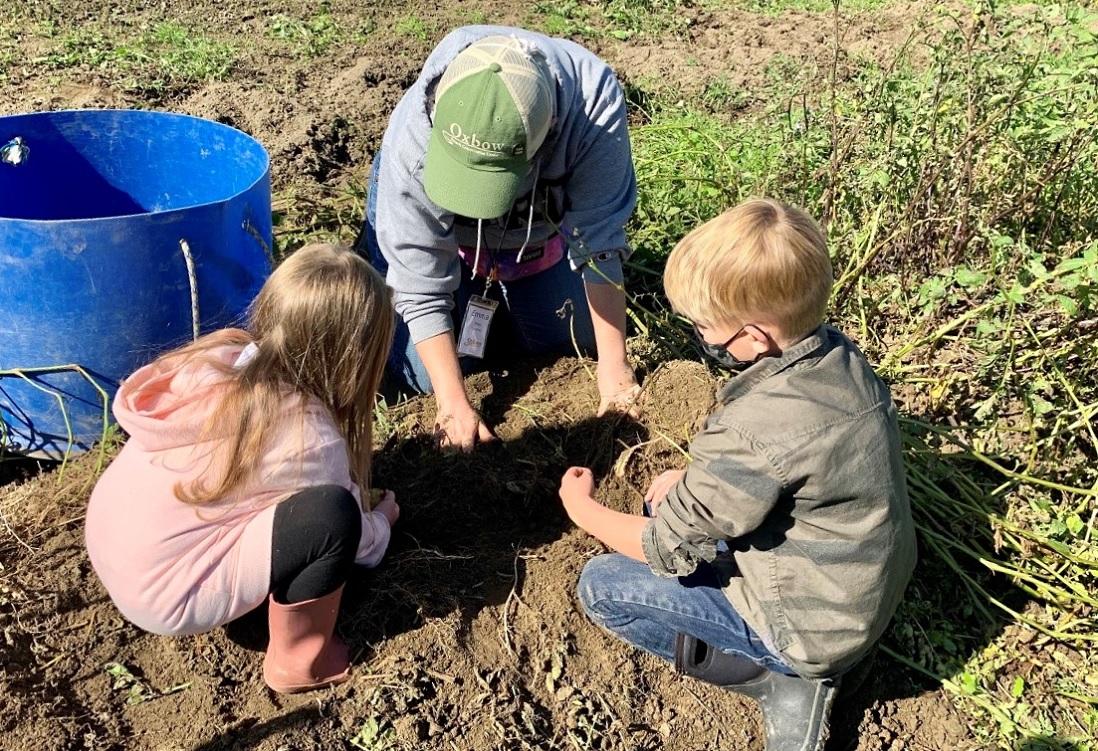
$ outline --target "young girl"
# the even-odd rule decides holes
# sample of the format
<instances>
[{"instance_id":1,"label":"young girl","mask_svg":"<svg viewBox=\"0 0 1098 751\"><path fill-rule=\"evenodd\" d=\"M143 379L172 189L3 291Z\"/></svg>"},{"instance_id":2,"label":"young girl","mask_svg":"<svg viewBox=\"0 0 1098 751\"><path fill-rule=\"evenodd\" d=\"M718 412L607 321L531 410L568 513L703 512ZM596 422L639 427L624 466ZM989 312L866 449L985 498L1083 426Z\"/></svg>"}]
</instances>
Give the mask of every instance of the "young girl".
<instances>
[{"instance_id":1,"label":"young girl","mask_svg":"<svg viewBox=\"0 0 1098 751\"><path fill-rule=\"evenodd\" d=\"M125 380L112 405L118 423L131 436L94 488L86 515L86 542L91 563L119 610L137 626L157 634L180 635L206 632L254 609L269 597L270 640L264 663L264 680L271 689L289 694L339 683L349 678L348 647L333 633L342 591L354 563L375 567L385 551L399 510L391 491L370 511L368 484L370 478L373 406L392 336L393 318L389 289L367 262L345 247L315 244L298 250L275 270L252 305L249 330L223 329L164 355Z\"/></svg>"}]
</instances>

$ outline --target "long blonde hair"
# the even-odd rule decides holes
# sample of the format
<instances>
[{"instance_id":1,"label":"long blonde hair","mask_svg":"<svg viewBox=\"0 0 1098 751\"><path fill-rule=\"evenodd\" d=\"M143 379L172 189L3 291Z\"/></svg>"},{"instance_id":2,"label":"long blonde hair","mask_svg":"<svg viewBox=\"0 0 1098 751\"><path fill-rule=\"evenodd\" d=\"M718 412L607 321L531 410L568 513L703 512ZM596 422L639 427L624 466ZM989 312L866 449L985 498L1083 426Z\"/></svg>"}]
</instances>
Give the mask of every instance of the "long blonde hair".
<instances>
[{"instance_id":1,"label":"long blonde hair","mask_svg":"<svg viewBox=\"0 0 1098 751\"><path fill-rule=\"evenodd\" d=\"M805 211L772 199L751 199L704 223L686 235L669 254L664 273L664 289L675 310L696 323L741 325L764 320L778 326L790 341L798 341L822 323L832 288L833 274L825 237L817 223Z\"/></svg>"},{"instance_id":2,"label":"long blonde hair","mask_svg":"<svg viewBox=\"0 0 1098 751\"><path fill-rule=\"evenodd\" d=\"M352 480L366 493L371 473L373 410L393 334L394 318L390 292L380 275L362 258L345 246L313 243L291 254L270 276L250 308L248 332L230 329L215 332L167 355L176 362L201 359L228 378L218 406L205 425L203 436L226 435L219 449L228 457L221 477L200 477L187 487L177 486L174 493L183 502L198 505L226 498L244 482L263 454L266 438L284 416L285 400L295 394L314 398L329 409L346 444ZM217 359L213 351L228 344L244 345L255 341L255 355L239 368ZM302 421L306 401L302 400Z\"/></svg>"}]
</instances>

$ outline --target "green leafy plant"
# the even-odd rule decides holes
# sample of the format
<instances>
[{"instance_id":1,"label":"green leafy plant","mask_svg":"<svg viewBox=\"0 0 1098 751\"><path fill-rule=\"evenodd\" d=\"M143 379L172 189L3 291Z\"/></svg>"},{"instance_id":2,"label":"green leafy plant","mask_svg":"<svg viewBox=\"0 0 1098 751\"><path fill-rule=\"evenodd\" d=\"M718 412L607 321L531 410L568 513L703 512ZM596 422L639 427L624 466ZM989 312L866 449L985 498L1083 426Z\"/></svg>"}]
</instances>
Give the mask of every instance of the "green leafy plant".
<instances>
[{"instance_id":1,"label":"green leafy plant","mask_svg":"<svg viewBox=\"0 0 1098 751\"><path fill-rule=\"evenodd\" d=\"M356 733L349 741L352 747L361 751L386 751L393 748L396 742L390 728L383 728L376 718L371 718L364 722Z\"/></svg>"},{"instance_id":2,"label":"green leafy plant","mask_svg":"<svg viewBox=\"0 0 1098 751\"><path fill-rule=\"evenodd\" d=\"M397 35L406 37L410 37L422 42L428 41L434 31L433 25L418 16L410 15L397 20L394 25L394 30Z\"/></svg>"},{"instance_id":3,"label":"green leafy plant","mask_svg":"<svg viewBox=\"0 0 1098 751\"><path fill-rule=\"evenodd\" d=\"M313 58L322 55L335 43L339 41L342 35L339 25L331 15L327 3L322 3L310 18L303 20L283 14L277 14L268 21L268 36L287 44L296 57Z\"/></svg>"},{"instance_id":4,"label":"green leafy plant","mask_svg":"<svg viewBox=\"0 0 1098 751\"><path fill-rule=\"evenodd\" d=\"M34 62L56 69L82 67L98 71L126 90L137 90L154 95L208 81L222 80L228 76L235 61L236 51L227 45L213 41L174 21L164 21L132 38L119 38L92 27L62 36L52 48Z\"/></svg>"},{"instance_id":5,"label":"green leafy plant","mask_svg":"<svg viewBox=\"0 0 1098 751\"><path fill-rule=\"evenodd\" d=\"M152 688L144 681L139 678L127 667L123 664L118 662L107 662L104 667L105 672L112 678L112 689L116 691L123 691L127 694L126 704L132 706L185 690L191 686L189 682L176 685L162 691L158 691Z\"/></svg>"}]
</instances>

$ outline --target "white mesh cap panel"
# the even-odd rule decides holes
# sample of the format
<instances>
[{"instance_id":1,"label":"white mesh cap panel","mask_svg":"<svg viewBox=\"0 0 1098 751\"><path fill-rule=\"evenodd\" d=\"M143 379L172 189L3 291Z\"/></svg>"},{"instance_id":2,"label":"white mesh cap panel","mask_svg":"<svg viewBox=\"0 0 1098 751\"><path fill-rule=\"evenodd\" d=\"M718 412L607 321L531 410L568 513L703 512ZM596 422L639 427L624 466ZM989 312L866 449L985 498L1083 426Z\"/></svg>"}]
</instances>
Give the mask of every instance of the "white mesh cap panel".
<instances>
[{"instance_id":1,"label":"white mesh cap panel","mask_svg":"<svg viewBox=\"0 0 1098 751\"><path fill-rule=\"evenodd\" d=\"M523 120L527 137L527 154L530 159L542 144L549 130L555 109L556 86L542 54L526 42L513 37L495 36L481 39L460 53L449 65L440 80L435 93L436 102L453 85L467 77L482 71L495 61L501 66L500 77L510 93Z\"/></svg>"}]
</instances>

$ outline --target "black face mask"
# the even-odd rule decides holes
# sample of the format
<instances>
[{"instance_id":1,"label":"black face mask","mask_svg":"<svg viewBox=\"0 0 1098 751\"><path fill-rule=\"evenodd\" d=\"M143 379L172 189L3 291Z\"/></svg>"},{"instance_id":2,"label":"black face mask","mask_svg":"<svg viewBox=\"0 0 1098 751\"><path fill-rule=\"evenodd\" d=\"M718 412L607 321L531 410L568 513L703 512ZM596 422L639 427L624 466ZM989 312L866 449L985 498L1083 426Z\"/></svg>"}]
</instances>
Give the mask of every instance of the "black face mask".
<instances>
[{"instance_id":1,"label":"black face mask","mask_svg":"<svg viewBox=\"0 0 1098 751\"><path fill-rule=\"evenodd\" d=\"M751 360L741 360L726 349L747 327L742 327L723 344L713 344L706 341L698 328L694 326L695 334L704 352L729 370L737 373L746 369L759 360L764 355L761 353Z\"/></svg>"}]
</instances>

